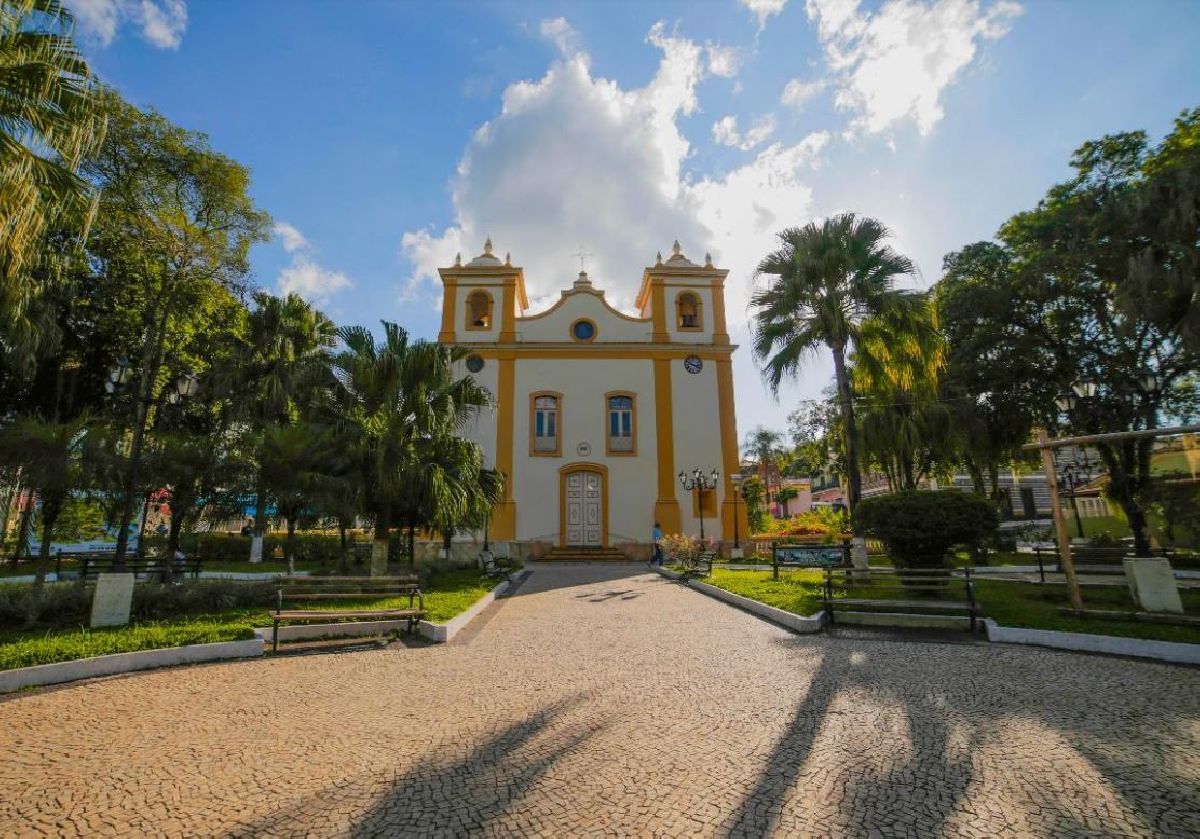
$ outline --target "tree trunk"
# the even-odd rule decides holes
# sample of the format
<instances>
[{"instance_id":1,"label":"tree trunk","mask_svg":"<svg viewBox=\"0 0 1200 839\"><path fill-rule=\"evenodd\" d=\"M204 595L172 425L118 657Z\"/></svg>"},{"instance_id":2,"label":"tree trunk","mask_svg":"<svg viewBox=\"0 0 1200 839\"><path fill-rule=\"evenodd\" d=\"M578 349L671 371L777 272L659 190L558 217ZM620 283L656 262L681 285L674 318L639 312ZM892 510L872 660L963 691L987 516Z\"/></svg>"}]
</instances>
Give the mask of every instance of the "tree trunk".
<instances>
[{"instance_id":1,"label":"tree trunk","mask_svg":"<svg viewBox=\"0 0 1200 839\"><path fill-rule=\"evenodd\" d=\"M287 533L285 543L286 558L288 565L289 575L295 575L295 546L294 542L295 530L295 514L287 516Z\"/></svg>"},{"instance_id":2,"label":"tree trunk","mask_svg":"<svg viewBox=\"0 0 1200 839\"><path fill-rule=\"evenodd\" d=\"M267 521L266 509L267 503L267 494L262 466L260 464L255 489L255 513L251 547L250 562L261 562L263 558L265 533L266 535ZM257 543L258 559L254 558Z\"/></svg>"},{"instance_id":3,"label":"tree trunk","mask_svg":"<svg viewBox=\"0 0 1200 839\"><path fill-rule=\"evenodd\" d=\"M859 463L857 433L851 385L845 359L845 345L832 346L834 362L836 383L841 417L843 422L846 448L846 465L848 484L848 507L851 514L861 497L861 476L859 472Z\"/></svg>"},{"instance_id":4,"label":"tree trunk","mask_svg":"<svg viewBox=\"0 0 1200 839\"><path fill-rule=\"evenodd\" d=\"M17 564L28 549L28 537L36 498L36 494L32 488L26 491L25 507L20 514L16 536L16 542L12 556L12 564Z\"/></svg>"},{"instance_id":5,"label":"tree trunk","mask_svg":"<svg viewBox=\"0 0 1200 839\"><path fill-rule=\"evenodd\" d=\"M973 459L969 457L965 459L965 465L972 482L972 488L975 493L981 496L986 497L987 496L983 472L979 465Z\"/></svg>"},{"instance_id":6,"label":"tree trunk","mask_svg":"<svg viewBox=\"0 0 1200 839\"><path fill-rule=\"evenodd\" d=\"M408 559L410 566L415 565L415 525L410 523L408 529Z\"/></svg>"},{"instance_id":7,"label":"tree trunk","mask_svg":"<svg viewBox=\"0 0 1200 839\"><path fill-rule=\"evenodd\" d=\"M1139 503L1137 481L1132 475L1137 474L1136 455L1136 441L1127 441L1114 445L1098 444L1097 449L1109 472L1109 494L1118 504L1126 515L1134 540L1134 555L1143 557L1150 556L1150 545L1147 533L1145 514Z\"/></svg>"},{"instance_id":8,"label":"tree trunk","mask_svg":"<svg viewBox=\"0 0 1200 839\"><path fill-rule=\"evenodd\" d=\"M388 562L389 536L389 522L385 512L381 511L376 515L374 534L372 546L370 576L381 576L386 574Z\"/></svg>"},{"instance_id":9,"label":"tree trunk","mask_svg":"<svg viewBox=\"0 0 1200 839\"><path fill-rule=\"evenodd\" d=\"M43 500L42 507L42 536L35 573L35 579L33 584L34 602L40 602L49 568L53 528L62 509L63 504L61 500Z\"/></svg>"},{"instance_id":10,"label":"tree trunk","mask_svg":"<svg viewBox=\"0 0 1200 839\"><path fill-rule=\"evenodd\" d=\"M339 519L338 525L339 533L339 564L340 572L343 576L348 574L347 559L347 528L344 520Z\"/></svg>"}]
</instances>

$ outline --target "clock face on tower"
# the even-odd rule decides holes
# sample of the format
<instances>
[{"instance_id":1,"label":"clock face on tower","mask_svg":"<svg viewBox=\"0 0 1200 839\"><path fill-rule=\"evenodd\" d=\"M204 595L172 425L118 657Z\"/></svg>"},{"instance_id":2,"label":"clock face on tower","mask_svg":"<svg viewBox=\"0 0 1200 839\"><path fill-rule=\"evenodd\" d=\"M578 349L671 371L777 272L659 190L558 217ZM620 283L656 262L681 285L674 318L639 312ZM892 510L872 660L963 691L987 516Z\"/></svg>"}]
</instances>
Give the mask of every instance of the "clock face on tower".
<instances>
[{"instance_id":1,"label":"clock face on tower","mask_svg":"<svg viewBox=\"0 0 1200 839\"><path fill-rule=\"evenodd\" d=\"M702 360L698 356L692 355L685 358L684 362L684 366L687 372L692 374L696 374L700 372L703 366Z\"/></svg>"}]
</instances>

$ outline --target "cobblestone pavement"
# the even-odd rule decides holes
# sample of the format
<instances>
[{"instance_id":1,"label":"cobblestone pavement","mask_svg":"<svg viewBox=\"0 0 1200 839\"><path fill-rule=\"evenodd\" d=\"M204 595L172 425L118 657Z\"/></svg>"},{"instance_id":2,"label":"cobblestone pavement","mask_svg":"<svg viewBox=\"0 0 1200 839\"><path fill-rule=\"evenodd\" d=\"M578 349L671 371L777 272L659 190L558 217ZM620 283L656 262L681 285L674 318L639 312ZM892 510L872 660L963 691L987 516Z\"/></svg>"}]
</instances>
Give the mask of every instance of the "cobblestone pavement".
<instances>
[{"instance_id":1,"label":"cobblestone pavement","mask_svg":"<svg viewBox=\"0 0 1200 839\"><path fill-rule=\"evenodd\" d=\"M303 656L167 670L82 684L0 701L0 834L336 835L874 835L1198 835L1200 827L1200 670L1017 648L794 635L658 577L622 567L577 566L537 570L513 597L497 602L451 645Z\"/></svg>"}]
</instances>

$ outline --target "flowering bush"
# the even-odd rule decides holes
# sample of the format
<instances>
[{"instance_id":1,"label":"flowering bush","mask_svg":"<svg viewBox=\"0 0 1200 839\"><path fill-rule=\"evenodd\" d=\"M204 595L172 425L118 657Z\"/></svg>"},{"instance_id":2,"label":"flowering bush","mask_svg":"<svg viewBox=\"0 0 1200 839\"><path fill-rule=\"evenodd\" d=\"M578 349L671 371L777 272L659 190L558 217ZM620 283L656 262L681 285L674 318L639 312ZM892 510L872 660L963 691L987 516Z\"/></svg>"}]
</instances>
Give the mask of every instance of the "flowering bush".
<instances>
[{"instance_id":1,"label":"flowering bush","mask_svg":"<svg viewBox=\"0 0 1200 839\"><path fill-rule=\"evenodd\" d=\"M698 567L698 561L706 546L700 539L683 534L665 535L662 540L662 547L671 561L682 566L685 571L695 571Z\"/></svg>"},{"instance_id":2,"label":"flowering bush","mask_svg":"<svg viewBox=\"0 0 1200 839\"><path fill-rule=\"evenodd\" d=\"M755 534L755 538L790 537L823 537L829 541L849 532L849 519L845 514L826 507L821 507L794 516L788 519L770 520L764 533Z\"/></svg>"}]
</instances>

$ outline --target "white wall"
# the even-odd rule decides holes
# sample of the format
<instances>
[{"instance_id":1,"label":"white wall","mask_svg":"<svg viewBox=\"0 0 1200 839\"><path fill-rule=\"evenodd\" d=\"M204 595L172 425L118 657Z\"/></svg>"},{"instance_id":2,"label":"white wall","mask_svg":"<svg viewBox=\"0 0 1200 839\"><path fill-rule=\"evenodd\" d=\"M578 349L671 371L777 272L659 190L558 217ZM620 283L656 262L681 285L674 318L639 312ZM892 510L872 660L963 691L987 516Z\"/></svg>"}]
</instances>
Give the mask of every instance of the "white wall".
<instances>
[{"instance_id":1,"label":"white wall","mask_svg":"<svg viewBox=\"0 0 1200 839\"><path fill-rule=\"evenodd\" d=\"M682 359L671 362L672 398L674 414L674 438L675 472L684 471L689 473L697 466L707 475L714 469L720 472L717 491L717 512L719 516L725 481L721 450L718 393L715 361L706 360L699 374L689 374L684 368ZM692 494L683 489L676 478L675 486L681 512L681 523L685 532L691 535L699 535L699 518L693 515ZM719 520L705 517L705 536L721 536Z\"/></svg>"},{"instance_id":2,"label":"white wall","mask_svg":"<svg viewBox=\"0 0 1200 839\"><path fill-rule=\"evenodd\" d=\"M650 320L629 320L607 306L598 294L585 291L566 293L559 306L543 316L520 318L516 321L518 340L522 342L571 342L575 340L570 333L570 327L577 319L586 318L597 324L597 335L592 343L633 342L648 342L652 331Z\"/></svg>"},{"instance_id":3,"label":"white wall","mask_svg":"<svg viewBox=\"0 0 1200 839\"><path fill-rule=\"evenodd\" d=\"M608 468L609 539L611 543L629 538L648 542L653 520L657 481L656 413L654 403L653 361L647 360L589 359L520 359L515 362L514 461L514 488L517 504L517 539L527 540L559 532L559 472L564 465L584 461L602 464ZM563 393L561 413L562 457L531 457L529 453L530 394L543 389ZM607 416L604 394L617 389L637 393L637 454L634 458L605 455ZM591 455L585 458L576 451L581 442L591 445Z\"/></svg>"},{"instance_id":4,"label":"white wall","mask_svg":"<svg viewBox=\"0 0 1200 839\"><path fill-rule=\"evenodd\" d=\"M495 468L496 440L496 412L494 401L496 397L499 365L495 359L486 359L484 368L478 373L472 374L466 369L464 361L455 364L455 375L459 377L469 375L480 385L486 388L493 396L493 407L483 410L463 428L463 436L480 444L483 450L486 467Z\"/></svg>"}]
</instances>

